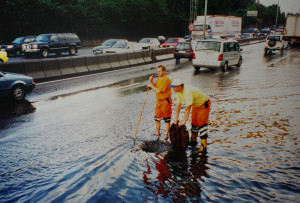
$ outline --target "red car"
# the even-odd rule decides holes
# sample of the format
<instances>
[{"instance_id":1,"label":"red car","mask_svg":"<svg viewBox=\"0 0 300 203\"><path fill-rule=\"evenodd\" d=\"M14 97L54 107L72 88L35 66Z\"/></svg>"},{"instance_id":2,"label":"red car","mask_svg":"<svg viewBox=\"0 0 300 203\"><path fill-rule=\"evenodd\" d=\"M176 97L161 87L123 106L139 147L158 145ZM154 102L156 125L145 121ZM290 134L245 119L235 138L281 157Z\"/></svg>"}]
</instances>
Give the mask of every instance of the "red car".
<instances>
[{"instance_id":1,"label":"red car","mask_svg":"<svg viewBox=\"0 0 300 203\"><path fill-rule=\"evenodd\" d=\"M184 42L184 39L183 38L179 38L173 37L175 38L169 38L167 41L160 45L160 48L172 47L176 47L179 42Z\"/></svg>"}]
</instances>

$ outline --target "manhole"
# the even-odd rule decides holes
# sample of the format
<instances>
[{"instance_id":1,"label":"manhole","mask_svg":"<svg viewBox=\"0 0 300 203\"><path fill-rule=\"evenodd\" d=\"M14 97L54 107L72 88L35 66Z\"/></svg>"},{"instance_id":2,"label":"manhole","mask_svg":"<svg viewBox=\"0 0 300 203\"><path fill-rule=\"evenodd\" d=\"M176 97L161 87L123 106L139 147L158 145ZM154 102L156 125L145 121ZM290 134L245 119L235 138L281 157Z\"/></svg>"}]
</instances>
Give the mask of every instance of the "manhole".
<instances>
[{"instance_id":1,"label":"manhole","mask_svg":"<svg viewBox=\"0 0 300 203\"><path fill-rule=\"evenodd\" d=\"M158 139L156 140L148 140L143 142L140 147L143 151L147 152L158 153L162 153L170 149L171 149L171 145L168 144Z\"/></svg>"}]
</instances>

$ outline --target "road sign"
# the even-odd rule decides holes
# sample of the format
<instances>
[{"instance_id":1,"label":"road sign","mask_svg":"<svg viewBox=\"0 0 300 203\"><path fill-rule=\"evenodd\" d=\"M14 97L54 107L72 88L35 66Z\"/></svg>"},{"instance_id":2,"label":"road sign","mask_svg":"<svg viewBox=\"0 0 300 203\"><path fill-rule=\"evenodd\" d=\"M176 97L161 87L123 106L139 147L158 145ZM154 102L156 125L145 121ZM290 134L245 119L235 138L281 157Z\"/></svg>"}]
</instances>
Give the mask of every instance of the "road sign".
<instances>
[{"instance_id":1,"label":"road sign","mask_svg":"<svg viewBox=\"0 0 300 203\"><path fill-rule=\"evenodd\" d=\"M195 29L195 25L191 23L190 25L189 23L189 27L188 27L190 31L193 31Z\"/></svg>"}]
</instances>

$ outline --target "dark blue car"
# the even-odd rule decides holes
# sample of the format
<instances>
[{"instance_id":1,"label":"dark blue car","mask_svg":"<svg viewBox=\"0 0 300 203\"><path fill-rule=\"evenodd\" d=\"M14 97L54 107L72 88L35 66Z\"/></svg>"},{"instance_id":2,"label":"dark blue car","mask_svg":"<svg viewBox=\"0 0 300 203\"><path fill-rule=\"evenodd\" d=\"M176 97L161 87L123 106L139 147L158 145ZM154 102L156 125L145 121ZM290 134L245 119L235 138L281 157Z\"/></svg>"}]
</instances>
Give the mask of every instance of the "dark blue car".
<instances>
[{"instance_id":1,"label":"dark blue car","mask_svg":"<svg viewBox=\"0 0 300 203\"><path fill-rule=\"evenodd\" d=\"M22 46L23 44L27 44L35 40L36 36L26 36L24 37L20 37L16 38L13 42L7 45L2 45L0 49L7 52L7 54L14 54L16 56L21 56L23 52L22 50Z\"/></svg>"},{"instance_id":2,"label":"dark blue car","mask_svg":"<svg viewBox=\"0 0 300 203\"><path fill-rule=\"evenodd\" d=\"M20 74L5 72L1 72L0 70L0 98L11 97L14 101L19 101L24 99L27 93L31 92L35 87L35 83L32 77L27 76Z\"/></svg>"}]
</instances>

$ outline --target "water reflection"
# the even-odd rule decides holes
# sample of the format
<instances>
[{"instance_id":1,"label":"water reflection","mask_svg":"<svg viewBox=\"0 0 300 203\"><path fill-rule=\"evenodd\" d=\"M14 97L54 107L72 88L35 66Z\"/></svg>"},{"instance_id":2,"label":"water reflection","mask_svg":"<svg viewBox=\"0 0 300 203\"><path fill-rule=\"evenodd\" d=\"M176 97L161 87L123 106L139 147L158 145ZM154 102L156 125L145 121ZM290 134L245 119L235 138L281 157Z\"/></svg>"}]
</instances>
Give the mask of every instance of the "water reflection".
<instances>
[{"instance_id":1,"label":"water reflection","mask_svg":"<svg viewBox=\"0 0 300 203\"><path fill-rule=\"evenodd\" d=\"M200 183L203 182L204 177L209 177L207 173L207 163L208 157L206 153L202 154L194 154L192 153L189 157L185 151L175 151L171 150L164 155L160 154L156 154L155 157L151 157L150 160L146 159L147 171L144 171L143 174L145 187L155 195L159 197L160 196L178 202L176 201L182 202L199 200L201 197L202 188Z\"/></svg>"},{"instance_id":2,"label":"water reflection","mask_svg":"<svg viewBox=\"0 0 300 203\"><path fill-rule=\"evenodd\" d=\"M5 100L0 101L0 120L8 119L11 118L26 114L33 113L36 109L32 104L32 103L27 100L24 100L19 102L15 102L7 99L8 100L3 99Z\"/></svg>"}]
</instances>

